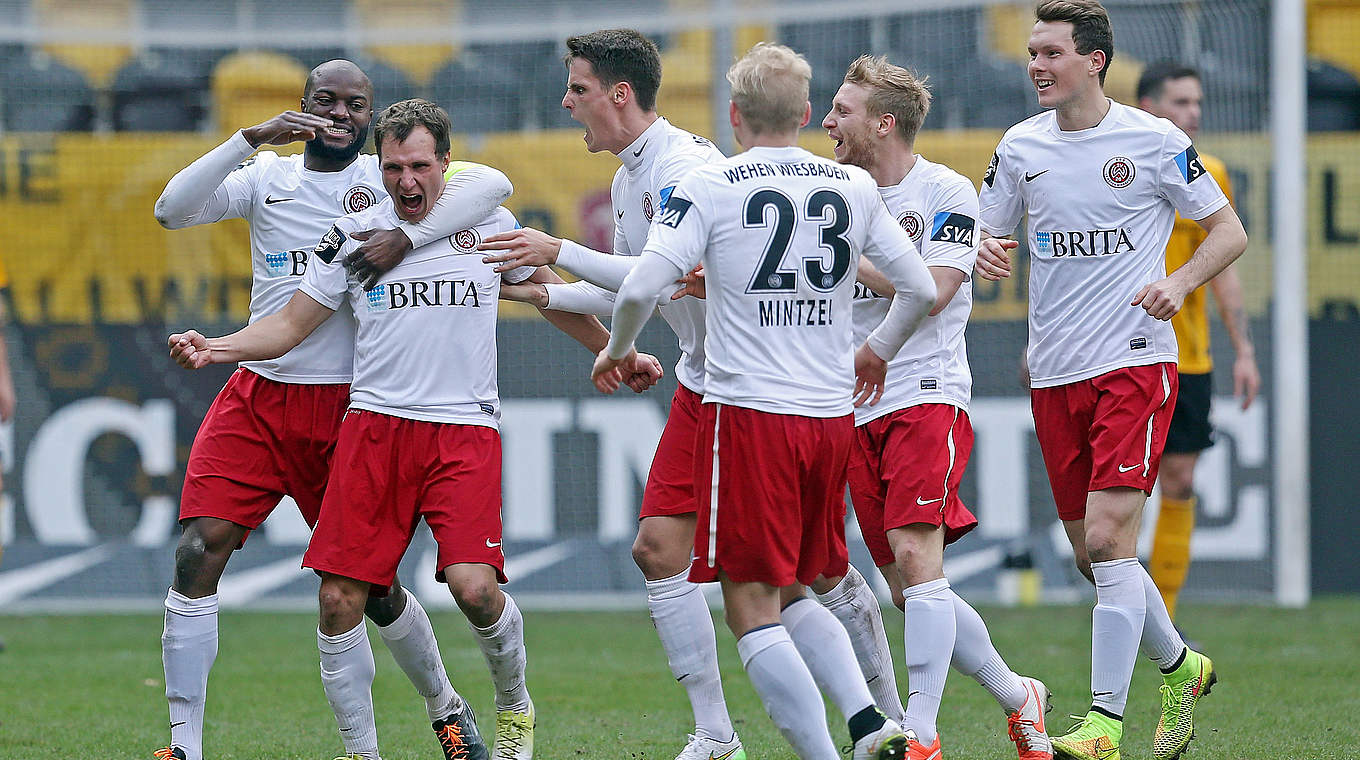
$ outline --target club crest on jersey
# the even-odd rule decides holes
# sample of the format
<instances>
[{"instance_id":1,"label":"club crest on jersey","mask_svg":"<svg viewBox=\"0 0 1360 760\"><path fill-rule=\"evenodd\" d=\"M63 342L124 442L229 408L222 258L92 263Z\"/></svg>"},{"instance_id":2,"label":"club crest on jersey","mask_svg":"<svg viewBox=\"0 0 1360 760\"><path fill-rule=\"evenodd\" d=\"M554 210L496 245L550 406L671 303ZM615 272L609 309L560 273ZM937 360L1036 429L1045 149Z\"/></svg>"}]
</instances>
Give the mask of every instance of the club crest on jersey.
<instances>
[{"instance_id":1,"label":"club crest on jersey","mask_svg":"<svg viewBox=\"0 0 1360 760\"><path fill-rule=\"evenodd\" d=\"M1102 171L1105 182L1115 189L1121 189L1127 187L1133 182L1136 172L1134 164L1130 159L1122 156L1117 156L1107 161Z\"/></svg>"},{"instance_id":2,"label":"club crest on jersey","mask_svg":"<svg viewBox=\"0 0 1360 760\"><path fill-rule=\"evenodd\" d=\"M645 219L650 223L653 219L655 215L655 208L653 199L649 192L644 192L642 203L642 208Z\"/></svg>"},{"instance_id":3,"label":"club crest on jersey","mask_svg":"<svg viewBox=\"0 0 1360 760\"><path fill-rule=\"evenodd\" d=\"M923 238L924 226L923 217L918 213L910 210L903 213L898 219L899 224L912 240L915 243L919 246Z\"/></svg>"},{"instance_id":4,"label":"club crest on jersey","mask_svg":"<svg viewBox=\"0 0 1360 760\"><path fill-rule=\"evenodd\" d=\"M375 312L380 312L386 310L388 306L387 287L385 284L379 284L365 292L365 296L367 305L367 309L370 313Z\"/></svg>"},{"instance_id":5,"label":"club crest on jersey","mask_svg":"<svg viewBox=\"0 0 1360 760\"><path fill-rule=\"evenodd\" d=\"M465 229L457 232L449 238L453 248L461 253L470 253L474 252L481 241L479 235L475 229Z\"/></svg>"},{"instance_id":6,"label":"club crest on jersey","mask_svg":"<svg viewBox=\"0 0 1360 760\"><path fill-rule=\"evenodd\" d=\"M355 213L368 208L376 202L376 196L373 190L363 185L356 185L345 192L342 203L344 210L348 213Z\"/></svg>"}]
</instances>

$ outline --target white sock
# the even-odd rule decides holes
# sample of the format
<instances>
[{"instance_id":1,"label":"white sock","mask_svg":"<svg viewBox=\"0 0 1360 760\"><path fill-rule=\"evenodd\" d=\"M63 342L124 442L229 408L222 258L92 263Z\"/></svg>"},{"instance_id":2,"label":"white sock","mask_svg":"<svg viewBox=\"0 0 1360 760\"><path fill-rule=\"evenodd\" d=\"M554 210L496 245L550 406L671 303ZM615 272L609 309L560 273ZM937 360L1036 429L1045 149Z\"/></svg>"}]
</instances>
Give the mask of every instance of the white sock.
<instances>
[{"instance_id":1,"label":"white sock","mask_svg":"<svg viewBox=\"0 0 1360 760\"><path fill-rule=\"evenodd\" d=\"M525 680L527 657L524 642L522 614L511 596L502 592L504 597L504 609L499 619L489 627L482 628L469 624L487 661L496 691L495 704L498 711L503 710L527 711L530 701Z\"/></svg>"},{"instance_id":2,"label":"white sock","mask_svg":"<svg viewBox=\"0 0 1360 760\"><path fill-rule=\"evenodd\" d=\"M404 610L390 625L377 628L391 654L418 692L425 700L431 722L444 718L462 707L462 700L452 686L445 669L428 615L413 594L403 588L399 592L405 594L406 604Z\"/></svg>"},{"instance_id":3,"label":"white sock","mask_svg":"<svg viewBox=\"0 0 1360 760\"><path fill-rule=\"evenodd\" d=\"M188 760L201 760L203 723L208 677L218 649L218 598L216 594L194 599L183 596L171 588L165 600L165 614L162 641L166 695L169 707L171 744L184 750Z\"/></svg>"},{"instance_id":4,"label":"white sock","mask_svg":"<svg viewBox=\"0 0 1360 760\"><path fill-rule=\"evenodd\" d=\"M648 609L674 676L684 687L691 703L696 723L695 736L727 741L735 734L726 706L719 670L714 625L700 586L687 580L688 570L669 578L646 581Z\"/></svg>"},{"instance_id":5,"label":"white sock","mask_svg":"<svg viewBox=\"0 0 1360 760\"><path fill-rule=\"evenodd\" d=\"M904 588L905 637L904 641L905 657L909 678L909 694L906 707L906 722L902 727L913 729L923 745L930 746L937 736L936 722L951 659L955 649L956 625L953 596L947 579L942 578Z\"/></svg>"},{"instance_id":6,"label":"white sock","mask_svg":"<svg viewBox=\"0 0 1360 760\"><path fill-rule=\"evenodd\" d=\"M1022 707L1026 699L1026 692L1019 676L1008 667L993 645L985 623L975 609L955 593L951 588L949 592L953 600L956 629L956 637L952 660L953 667L960 672L973 678L988 691L1007 712L1014 712Z\"/></svg>"},{"instance_id":7,"label":"white sock","mask_svg":"<svg viewBox=\"0 0 1360 760\"><path fill-rule=\"evenodd\" d=\"M848 720L865 708L874 706L874 699L855 660L855 649L850 644L850 635L845 632L845 628L831 611L805 596L784 608L779 617L811 674L812 678Z\"/></svg>"},{"instance_id":8,"label":"white sock","mask_svg":"<svg viewBox=\"0 0 1360 760\"><path fill-rule=\"evenodd\" d=\"M1092 652L1092 705L1114 715L1123 715L1127 700L1129 684L1137 657L1146 614L1146 597L1142 577L1146 575L1136 557L1091 563L1097 594L1097 603L1093 611Z\"/></svg>"},{"instance_id":9,"label":"white sock","mask_svg":"<svg viewBox=\"0 0 1360 760\"><path fill-rule=\"evenodd\" d=\"M877 707L889 718L900 724L904 719L904 711L898 691L892 659L878 599L860 573L851 565L842 581L825 594L817 594L817 598L841 623L849 635L858 664Z\"/></svg>"},{"instance_id":10,"label":"white sock","mask_svg":"<svg viewBox=\"0 0 1360 760\"><path fill-rule=\"evenodd\" d=\"M1143 580L1146 609L1142 633L1141 649L1159 668L1164 670L1175 664L1187 647L1174 625L1161 595L1149 573L1139 564Z\"/></svg>"},{"instance_id":11,"label":"white sock","mask_svg":"<svg viewBox=\"0 0 1360 760\"><path fill-rule=\"evenodd\" d=\"M826 723L825 707L811 673L782 625L772 625L747 632L737 641L737 648L742 664L771 719L802 760L840 760Z\"/></svg>"},{"instance_id":12,"label":"white sock","mask_svg":"<svg viewBox=\"0 0 1360 760\"><path fill-rule=\"evenodd\" d=\"M324 690L334 713L346 753L374 759L378 757L377 737L371 688L375 674L375 664L365 624L361 621L355 628L335 636L329 636L317 631L317 642L320 653L320 669Z\"/></svg>"}]
</instances>

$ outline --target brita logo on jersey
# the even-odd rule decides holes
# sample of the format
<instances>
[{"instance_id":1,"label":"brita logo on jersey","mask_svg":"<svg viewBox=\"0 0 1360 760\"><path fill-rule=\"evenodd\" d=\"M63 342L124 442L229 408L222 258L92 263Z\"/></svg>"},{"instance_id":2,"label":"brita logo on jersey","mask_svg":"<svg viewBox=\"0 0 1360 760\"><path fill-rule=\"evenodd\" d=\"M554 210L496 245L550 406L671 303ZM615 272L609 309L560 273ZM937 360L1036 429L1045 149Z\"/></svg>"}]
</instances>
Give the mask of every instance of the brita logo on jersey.
<instances>
[{"instance_id":1,"label":"brita logo on jersey","mask_svg":"<svg viewBox=\"0 0 1360 760\"><path fill-rule=\"evenodd\" d=\"M411 308L432 307L480 307L484 301L475 281L462 279L395 282L381 284L366 292L368 311L373 312Z\"/></svg>"},{"instance_id":2,"label":"brita logo on jersey","mask_svg":"<svg viewBox=\"0 0 1360 760\"><path fill-rule=\"evenodd\" d=\"M387 286L384 284L379 284L365 292L368 312L373 312L384 311L387 307Z\"/></svg>"},{"instance_id":3,"label":"brita logo on jersey","mask_svg":"<svg viewBox=\"0 0 1360 760\"><path fill-rule=\"evenodd\" d=\"M1128 231L1124 228L1077 231L1036 231L1036 247L1039 254L1051 258L1108 256L1137 250Z\"/></svg>"},{"instance_id":4,"label":"brita logo on jersey","mask_svg":"<svg viewBox=\"0 0 1360 760\"><path fill-rule=\"evenodd\" d=\"M293 250L284 252L266 253L264 257L266 267L271 275L280 276L284 275L301 276L305 274L309 251L305 250Z\"/></svg>"}]
</instances>

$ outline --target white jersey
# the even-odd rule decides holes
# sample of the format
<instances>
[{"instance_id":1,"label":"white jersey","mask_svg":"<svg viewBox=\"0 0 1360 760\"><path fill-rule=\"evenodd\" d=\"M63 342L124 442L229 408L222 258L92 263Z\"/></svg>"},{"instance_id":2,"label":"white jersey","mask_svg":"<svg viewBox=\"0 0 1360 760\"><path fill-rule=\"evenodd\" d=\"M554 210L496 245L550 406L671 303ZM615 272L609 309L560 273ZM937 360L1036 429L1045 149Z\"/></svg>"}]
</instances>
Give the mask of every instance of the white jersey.
<instances>
[{"instance_id":1,"label":"white jersey","mask_svg":"<svg viewBox=\"0 0 1360 760\"><path fill-rule=\"evenodd\" d=\"M916 252L909 239L888 212L870 175L858 167L840 165L796 147L758 148L694 170L675 188L646 246L684 272L704 261L707 291L705 400L774 413L826 418L851 414L854 373L851 305L858 259L863 252L881 267Z\"/></svg>"},{"instance_id":2,"label":"white jersey","mask_svg":"<svg viewBox=\"0 0 1360 760\"><path fill-rule=\"evenodd\" d=\"M535 272L533 267L522 267L498 276L476 248L484 237L518 228L513 214L501 207L474 227L416 248L366 292L342 265L343 257L362 244L349 235L366 228L395 226L399 220L389 197L376 206L338 219L318 245L301 286L302 292L331 309L352 308L357 325L350 407L421 421L498 427L499 405L497 386L496 321L500 282L521 282Z\"/></svg>"},{"instance_id":3,"label":"white jersey","mask_svg":"<svg viewBox=\"0 0 1360 760\"><path fill-rule=\"evenodd\" d=\"M1030 253L1028 365L1032 387L1048 387L1088 379L1116 369L1177 360L1177 346L1171 323L1155 319L1130 302L1143 286L1165 278L1165 252L1177 210L1188 219L1201 220L1229 203L1225 195L1205 169L1186 134L1165 119L1110 101L1110 110L1098 126L1078 131L1060 131L1053 111L1044 112L1011 128L1002 138L985 177L980 199L982 231L995 235L1010 235L1026 212Z\"/></svg>"},{"instance_id":4,"label":"white jersey","mask_svg":"<svg viewBox=\"0 0 1360 760\"><path fill-rule=\"evenodd\" d=\"M856 425L907 407L929 403L950 404L966 411L971 397L971 374L966 353L965 330L972 306L972 271L979 241L977 233L978 199L971 181L947 167L926 160L918 155L912 168L898 185L879 188L888 210L916 244L927 267L948 267L962 271L966 277L949 303L938 315L926 317L889 365L884 395L876 405L855 408ZM891 299L856 283L853 311L855 344L862 343L887 315Z\"/></svg>"},{"instance_id":5,"label":"white jersey","mask_svg":"<svg viewBox=\"0 0 1360 760\"><path fill-rule=\"evenodd\" d=\"M656 216L662 210L676 185L691 169L723 160L725 156L708 140L673 126L663 118L659 118L618 156L624 164L616 172L611 187L611 196L615 217L613 252L618 255L637 256L641 254ZM704 373L705 313L703 301L694 297L675 301L663 300L658 310L678 337L681 356L675 369L677 380L691 390L702 394Z\"/></svg>"},{"instance_id":6,"label":"white jersey","mask_svg":"<svg viewBox=\"0 0 1360 760\"><path fill-rule=\"evenodd\" d=\"M369 208L385 195L377 157L361 153L347 168L336 172L320 172L304 168L302 155L281 156L271 151L261 151L230 173L222 183L229 200L224 218L245 218L250 224L252 271L250 323L281 310L302 281L313 248L340 215ZM347 317L330 319L284 356L269 360L242 362L243 366L276 381L301 384L348 383L353 375L354 321Z\"/></svg>"}]
</instances>

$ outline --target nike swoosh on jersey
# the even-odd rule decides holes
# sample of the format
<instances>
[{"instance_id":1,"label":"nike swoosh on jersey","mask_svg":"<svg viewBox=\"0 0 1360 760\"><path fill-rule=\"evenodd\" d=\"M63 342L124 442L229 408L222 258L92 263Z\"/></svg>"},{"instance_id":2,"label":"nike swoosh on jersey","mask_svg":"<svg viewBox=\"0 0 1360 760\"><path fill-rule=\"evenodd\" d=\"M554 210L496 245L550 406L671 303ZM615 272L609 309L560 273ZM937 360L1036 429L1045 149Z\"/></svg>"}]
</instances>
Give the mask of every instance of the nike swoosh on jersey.
<instances>
[{"instance_id":1,"label":"nike swoosh on jersey","mask_svg":"<svg viewBox=\"0 0 1360 760\"><path fill-rule=\"evenodd\" d=\"M1120 473L1125 473L1137 469L1143 465L1137 464L1130 466L1126 466L1121 464L1117 466Z\"/></svg>"},{"instance_id":2,"label":"nike swoosh on jersey","mask_svg":"<svg viewBox=\"0 0 1360 760\"><path fill-rule=\"evenodd\" d=\"M923 500L918 496L916 500L917 505L923 506L928 505L935 502L942 502L943 497L927 500Z\"/></svg>"},{"instance_id":3,"label":"nike swoosh on jersey","mask_svg":"<svg viewBox=\"0 0 1360 760\"><path fill-rule=\"evenodd\" d=\"M1046 173L1051 170L1046 169L1037 173L1033 174L1026 173L1024 177L1026 183L1031 182Z\"/></svg>"},{"instance_id":4,"label":"nike swoosh on jersey","mask_svg":"<svg viewBox=\"0 0 1360 760\"><path fill-rule=\"evenodd\" d=\"M296 200L293 198L276 198L271 195L266 197L265 201L264 201L266 205L271 205L283 202Z\"/></svg>"},{"instance_id":5,"label":"nike swoosh on jersey","mask_svg":"<svg viewBox=\"0 0 1360 760\"><path fill-rule=\"evenodd\" d=\"M635 151L633 153L633 157L639 157L645 149L649 141L647 141Z\"/></svg>"}]
</instances>

